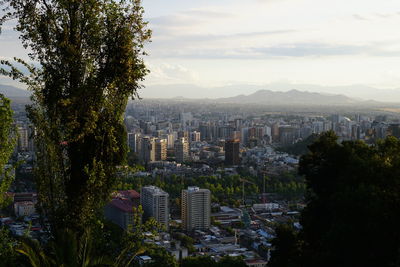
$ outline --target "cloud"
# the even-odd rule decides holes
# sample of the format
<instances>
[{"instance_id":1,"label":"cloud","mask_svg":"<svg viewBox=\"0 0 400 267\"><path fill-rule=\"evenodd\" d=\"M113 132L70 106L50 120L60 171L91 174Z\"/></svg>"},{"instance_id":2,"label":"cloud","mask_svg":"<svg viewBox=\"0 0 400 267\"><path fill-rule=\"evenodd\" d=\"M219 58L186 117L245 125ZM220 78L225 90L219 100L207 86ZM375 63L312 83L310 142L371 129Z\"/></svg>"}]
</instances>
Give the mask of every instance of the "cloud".
<instances>
[{"instance_id":1,"label":"cloud","mask_svg":"<svg viewBox=\"0 0 400 267\"><path fill-rule=\"evenodd\" d=\"M288 44L281 44L270 46L265 46L238 48L224 48L188 49L171 49L167 51L160 51L157 53L157 57L172 58L212 59L255 59L278 58L320 57L343 56L354 56L363 55L375 57L380 56L385 56L389 57L396 56L400 56L400 48L395 47L391 49L389 44L382 43L378 44L359 45L343 44L308 43L290 43Z\"/></svg>"},{"instance_id":2,"label":"cloud","mask_svg":"<svg viewBox=\"0 0 400 267\"><path fill-rule=\"evenodd\" d=\"M354 18L358 20L366 21L370 20L370 19L364 16L358 14L354 14L353 17Z\"/></svg>"},{"instance_id":3,"label":"cloud","mask_svg":"<svg viewBox=\"0 0 400 267\"><path fill-rule=\"evenodd\" d=\"M198 82L199 78L197 73L184 67L184 66L177 64L173 64L163 63L159 64L149 63L147 65L150 70L150 73L146 80L146 84L172 84L187 83Z\"/></svg>"},{"instance_id":4,"label":"cloud","mask_svg":"<svg viewBox=\"0 0 400 267\"><path fill-rule=\"evenodd\" d=\"M358 20L365 21L369 21L379 19L387 19L394 18L400 16L400 12L392 12L388 13L375 13L366 15L354 14L353 17L354 18Z\"/></svg>"},{"instance_id":5,"label":"cloud","mask_svg":"<svg viewBox=\"0 0 400 267\"><path fill-rule=\"evenodd\" d=\"M156 48L174 47L179 46L183 48L186 46L198 46L202 44L207 44L210 46L218 42L228 42L231 44L239 43L243 43L243 41L248 41L252 39L256 39L272 37L272 36L290 34L298 32L298 31L290 29L284 30L259 31L255 32L242 32L231 34L182 34L178 35L168 34L155 34L152 39L155 40L151 45L151 47Z\"/></svg>"},{"instance_id":6,"label":"cloud","mask_svg":"<svg viewBox=\"0 0 400 267\"><path fill-rule=\"evenodd\" d=\"M374 15L378 18L385 18L383 19L390 18L396 16L397 16L400 14L396 12L397 13L377 13Z\"/></svg>"},{"instance_id":7,"label":"cloud","mask_svg":"<svg viewBox=\"0 0 400 267\"><path fill-rule=\"evenodd\" d=\"M320 43L300 43L298 44L293 44L283 45L261 48L255 48L251 49L251 50L260 54L261 55L277 57L301 57L330 56L353 55L363 53L370 49L363 46L347 45L331 45Z\"/></svg>"},{"instance_id":8,"label":"cloud","mask_svg":"<svg viewBox=\"0 0 400 267\"><path fill-rule=\"evenodd\" d=\"M198 17L205 19L215 19L228 18L232 18L236 17L235 15L231 13L218 11L207 9L192 9L185 12L183 13L189 16L193 16Z\"/></svg>"},{"instance_id":9,"label":"cloud","mask_svg":"<svg viewBox=\"0 0 400 267\"><path fill-rule=\"evenodd\" d=\"M191 9L184 12L177 13L165 16L161 16L148 19L150 23L150 26L164 29L173 28L184 28L189 26L198 25L204 23L209 23L213 20L218 20L230 18L234 18L236 16L231 13L205 9Z\"/></svg>"}]
</instances>

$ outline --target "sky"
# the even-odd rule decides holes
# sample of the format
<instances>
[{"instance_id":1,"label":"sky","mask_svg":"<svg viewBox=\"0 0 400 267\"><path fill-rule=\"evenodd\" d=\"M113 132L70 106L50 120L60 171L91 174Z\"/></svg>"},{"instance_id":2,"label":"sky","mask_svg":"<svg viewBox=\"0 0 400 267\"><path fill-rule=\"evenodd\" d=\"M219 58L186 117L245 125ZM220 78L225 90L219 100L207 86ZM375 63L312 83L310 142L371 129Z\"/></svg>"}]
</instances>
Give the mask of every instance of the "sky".
<instances>
[{"instance_id":1,"label":"sky","mask_svg":"<svg viewBox=\"0 0 400 267\"><path fill-rule=\"evenodd\" d=\"M152 73L148 80L148 84L179 83L191 83L204 86L221 86L229 84L263 84L277 82L302 83L333 86L338 85L361 84L383 88L392 88L400 86L400 2L388 0L255 0L205 0L187 1L144 0L144 4L153 34L153 43L147 48L150 53L148 60Z\"/></svg>"},{"instance_id":2,"label":"sky","mask_svg":"<svg viewBox=\"0 0 400 267\"><path fill-rule=\"evenodd\" d=\"M145 47L149 54L145 60L151 72L144 84L148 86L160 85L189 84L206 88L233 85L260 85L275 83L308 84L327 86L336 86L360 84L380 88L400 88L400 0L228 0L143 0L145 15L153 32L152 42ZM0 58L7 58L11 55L23 56L27 54L21 47L16 34L8 26L0 37ZM243 86L243 94L252 93Z\"/></svg>"}]
</instances>

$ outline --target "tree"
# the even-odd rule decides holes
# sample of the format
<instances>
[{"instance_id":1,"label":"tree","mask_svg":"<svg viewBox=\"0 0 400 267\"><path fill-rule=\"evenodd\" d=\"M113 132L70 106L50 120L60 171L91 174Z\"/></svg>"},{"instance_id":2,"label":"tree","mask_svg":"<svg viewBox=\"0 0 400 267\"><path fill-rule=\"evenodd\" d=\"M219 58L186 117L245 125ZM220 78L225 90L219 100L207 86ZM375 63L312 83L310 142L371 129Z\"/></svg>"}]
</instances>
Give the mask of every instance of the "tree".
<instances>
[{"instance_id":1,"label":"tree","mask_svg":"<svg viewBox=\"0 0 400 267\"><path fill-rule=\"evenodd\" d=\"M147 267L156 267L160 266L173 267L177 267L178 265L174 257L170 254L168 252L165 248L160 247L156 245L147 245L145 254L150 256L154 262L150 263L144 265Z\"/></svg>"},{"instance_id":2,"label":"tree","mask_svg":"<svg viewBox=\"0 0 400 267\"><path fill-rule=\"evenodd\" d=\"M294 144L282 147L279 147L278 150L284 152L295 155L299 156L307 154L309 151L308 146L309 146L317 140L318 136L318 134L311 134L310 136L305 139L298 142Z\"/></svg>"},{"instance_id":3,"label":"tree","mask_svg":"<svg viewBox=\"0 0 400 267\"><path fill-rule=\"evenodd\" d=\"M39 266L49 267L58 266L97 266L126 267L130 266L134 263L135 257L144 253L151 256L156 261L148 266L177 266L176 259L164 249L152 244L144 244L145 232L151 232L155 234L161 229L161 225L156 222L153 218L144 223L141 222L143 211L139 205L139 208L133 210L134 214L134 220L130 230L125 232L123 236L120 236L120 232L114 228L113 234L117 234L119 237L108 237L111 238L119 238L120 246L114 250L112 245L113 241L104 239L108 238L98 233L92 233L91 228L87 228L83 234L79 236L76 231L65 228L53 233L53 237L49 242L42 244L37 241L29 238L25 238L17 250L28 259L29 264L34 267ZM99 242L98 238L100 238L100 242L108 243L108 246L100 247L101 250L108 248L108 251L99 251L96 242ZM98 228L93 229L98 230Z\"/></svg>"},{"instance_id":4,"label":"tree","mask_svg":"<svg viewBox=\"0 0 400 267\"><path fill-rule=\"evenodd\" d=\"M299 243L297 238L297 234L296 234L291 226L284 224L280 224L276 229L276 237L272 240L272 244L274 248L271 253L271 259L268 266L275 267L291 267L300 266L299 261L300 252L299 247Z\"/></svg>"},{"instance_id":5,"label":"tree","mask_svg":"<svg viewBox=\"0 0 400 267\"><path fill-rule=\"evenodd\" d=\"M3 227L0 227L0 266L17 266L19 262L19 257L18 253L16 253L15 249L18 245L18 243L15 239L11 237L9 230Z\"/></svg>"},{"instance_id":6,"label":"tree","mask_svg":"<svg viewBox=\"0 0 400 267\"><path fill-rule=\"evenodd\" d=\"M53 228L68 228L82 233L86 227L90 226L98 212L109 197L115 181L116 166L124 164L126 156L126 131L123 122L123 116L129 96L138 97L137 90L141 88L141 83L148 72L142 60L144 43L149 40L151 34L143 20L143 11L140 0L15 0L3 0L3 4L8 10L0 22L13 18L17 18L17 30L25 48L30 48L30 59L40 64L39 69L19 59L14 59L26 68L30 74L25 75L10 62L2 60L3 67L1 73L26 84L33 93L32 100L33 104L28 107L28 115L36 130L35 142L37 147L37 165L35 171L41 212L47 216Z\"/></svg>"},{"instance_id":7,"label":"tree","mask_svg":"<svg viewBox=\"0 0 400 267\"><path fill-rule=\"evenodd\" d=\"M195 248L193 244L194 244L195 240L192 238L182 233L177 233L179 234L175 234L172 236L181 242L181 246L186 247L188 249L189 253L191 253L195 252Z\"/></svg>"},{"instance_id":8,"label":"tree","mask_svg":"<svg viewBox=\"0 0 400 267\"><path fill-rule=\"evenodd\" d=\"M309 148L311 152L300 159L299 173L305 176L308 190L308 204L302 213L301 223L303 227L300 236L302 242L303 266L397 266L400 262L400 233L398 229L400 222L400 141L393 137L389 137L375 145L370 146L360 141L349 141L338 143L337 138L332 131L324 134L313 144Z\"/></svg>"},{"instance_id":9,"label":"tree","mask_svg":"<svg viewBox=\"0 0 400 267\"><path fill-rule=\"evenodd\" d=\"M7 196L6 193L14 179L12 172L13 166L9 167L5 166L8 164L16 143L17 137L13 123L13 113L10 104L10 100L0 93L0 210L6 206L10 200ZM0 263L7 265L14 265L17 257L14 247L18 244L10 235L8 230L0 226Z\"/></svg>"},{"instance_id":10,"label":"tree","mask_svg":"<svg viewBox=\"0 0 400 267\"><path fill-rule=\"evenodd\" d=\"M226 256L221 258L221 259L218 263L213 260L210 256L198 256L196 257L188 257L182 260L181 265L181 267L201 267L205 266L210 267L244 267L248 266L246 264L241 257L232 257Z\"/></svg>"},{"instance_id":11,"label":"tree","mask_svg":"<svg viewBox=\"0 0 400 267\"><path fill-rule=\"evenodd\" d=\"M116 266L112 260L104 255L97 255L93 253L92 240L90 232L86 232L81 236L77 236L77 233L68 229L63 229L59 232L55 233L55 238L48 243L45 248L38 241L27 238L23 241L17 251L26 256L29 260L30 265L34 267L72 266L92 267L97 266Z\"/></svg>"},{"instance_id":12,"label":"tree","mask_svg":"<svg viewBox=\"0 0 400 267\"><path fill-rule=\"evenodd\" d=\"M5 166L8 164L12 154L17 140L17 136L13 124L13 113L11 109L10 102L4 95L0 94L0 209L4 207L8 203L8 199L5 193L6 193L10 186L14 178L12 174L12 167Z\"/></svg>"},{"instance_id":13,"label":"tree","mask_svg":"<svg viewBox=\"0 0 400 267\"><path fill-rule=\"evenodd\" d=\"M215 267L217 266L215 261L209 256L199 256L195 257L188 257L182 260L181 265L181 267L205 267L203 266L211 267Z\"/></svg>"},{"instance_id":14,"label":"tree","mask_svg":"<svg viewBox=\"0 0 400 267\"><path fill-rule=\"evenodd\" d=\"M246 267L247 265L243 260L243 258L241 257L233 257L225 256L218 262L217 266L220 267Z\"/></svg>"}]
</instances>

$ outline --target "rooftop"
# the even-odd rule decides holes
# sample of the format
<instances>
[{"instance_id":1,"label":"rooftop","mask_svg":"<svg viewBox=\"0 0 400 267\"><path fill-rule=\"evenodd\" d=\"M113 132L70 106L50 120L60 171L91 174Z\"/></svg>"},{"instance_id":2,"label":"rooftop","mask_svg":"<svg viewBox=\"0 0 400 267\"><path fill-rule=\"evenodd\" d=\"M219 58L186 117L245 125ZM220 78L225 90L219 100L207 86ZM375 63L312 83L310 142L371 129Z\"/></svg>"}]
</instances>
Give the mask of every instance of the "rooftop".
<instances>
[{"instance_id":1,"label":"rooftop","mask_svg":"<svg viewBox=\"0 0 400 267\"><path fill-rule=\"evenodd\" d=\"M124 191L119 191L118 190L117 195L119 195L126 198L134 199L138 199L140 198L140 194L137 191L133 190L122 190Z\"/></svg>"},{"instance_id":2,"label":"rooftop","mask_svg":"<svg viewBox=\"0 0 400 267\"><path fill-rule=\"evenodd\" d=\"M151 185L152 186L146 186L142 188L142 192L144 190L149 191L154 194L167 194L166 192L159 188L155 186Z\"/></svg>"},{"instance_id":3,"label":"rooftop","mask_svg":"<svg viewBox=\"0 0 400 267\"><path fill-rule=\"evenodd\" d=\"M131 200L127 199L116 198L111 200L110 205L111 205L125 212L133 212L134 203Z\"/></svg>"},{"instance_id":4,"label":"rooftop","mask_svg":"<svg viewBox=\"0 0 400 267\"><path fill-rule=\"evenodd\" d=\"M125 191L120 191L116 192L113 194L113 198L109 204L125 212L133 212L133 208L136 207L135 200L136 200L140 199L140 195L137 191L133 190L123 190Z\"/></svg>"},{"instance_id":5,"label":"rooftop","mask_svg":"<svg viewBox=\"0 0 400 267\"><path fill-rule=\"evenodd\" d=\"M192 191L191 192L195 191L199 191L201 189L199 187L191 186L189 186L188 189L188 191Z\"/></svg>"}]
</instances>

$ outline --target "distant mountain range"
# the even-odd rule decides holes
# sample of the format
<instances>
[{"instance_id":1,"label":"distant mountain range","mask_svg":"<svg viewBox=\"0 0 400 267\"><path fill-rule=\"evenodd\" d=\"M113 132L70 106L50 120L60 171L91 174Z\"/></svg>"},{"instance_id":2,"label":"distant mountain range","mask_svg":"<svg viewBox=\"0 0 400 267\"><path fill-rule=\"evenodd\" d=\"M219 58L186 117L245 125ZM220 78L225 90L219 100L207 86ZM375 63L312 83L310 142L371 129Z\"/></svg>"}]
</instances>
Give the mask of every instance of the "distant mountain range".
<instances>
[{"instance_id":1,"label":"distant mountain range","mask_svg":"<svg viewBox=\"0 0 400 267\"><path fill-rule=\"evenodd\" d=\"M268 90L261 90L249 95L239 95L234 97L226 98L219 98L214 101L225 103L257 104L280 105L339 105L358 104L363 101L356 100L343 95L331 95L311 92L295 90L291 90L286 92L279 92Z\"/></svg>"},{"instance_id":2,"label":"distant mountain range","mask_svg":"<svg viewBox=\"0 0 400 267\"><path fill-rule=\"evenodd\" d=\"M19 97L28 97L32 94L29 91L12 86L8 85L1 85L0 83L0 93L10 98Z\"/></svg>"},{"instance_id":3,"label":"distant mountain range","mask_svg":"<svg viewBox=\"0 0 400 267\"><path fill-rule=\"evenodd\" d=\"M337 92L346 87L326 87L310 86L311 90L303 89L298 89L284 90L285 86L283 84L274 86L282 90L275 90L258 89L262 86L252 86L234 85L222 87L208 88L204 88L192 85L168 85L145 88L138 93L146 100L150 98L167 99L221 103L230 103L268 105L305 105L312 106L335 105L379 105L383 104L382 102L400 103L400 89L381 90L368 87L370 94L378 94L380 91L384 99L374 98L358 98L349 96ZM28 98L31 94L29 91L9 85L0 85L0 93L11 98ZM153 92L156 88L158 92L158 97L147 97L149 90ZM349 92L360 91L361 87L354 86L349 88ZM239 94L245 90L255 93L247 94ZM322 92L314 92L319 88L324 89ZM227 96L231 95L231 97L218 97L222 94ZM306 85L299 85L300 88L306 88ZM392 96L389 101L388 95Z\"/></svg>"},{"instance_id":4,"label":"distant mountain range","mask_svg":"<svg viewBox=\"0 0 400 267\"><path fill-rule=\"evenodd\" d=\"M363 85L335 86L324 86L308 84L276 83L271 83L263 85L239 84L215 87L203 87L191 84L179 84L157 85L149 85L145 88L139 91L140 96L145 99L152 98L157 98L161 99L168 98L178 98L176 97L191 99L210 99L229 98L244 94L250 94L262 90L269 90L275 92L285 92L293 90L297 90L303 92L312 92L321 94L346 96L354 100L377 101L381 102L400 103L400 88L388 89L380 89Z\"/></svg>"}]
</instances>

